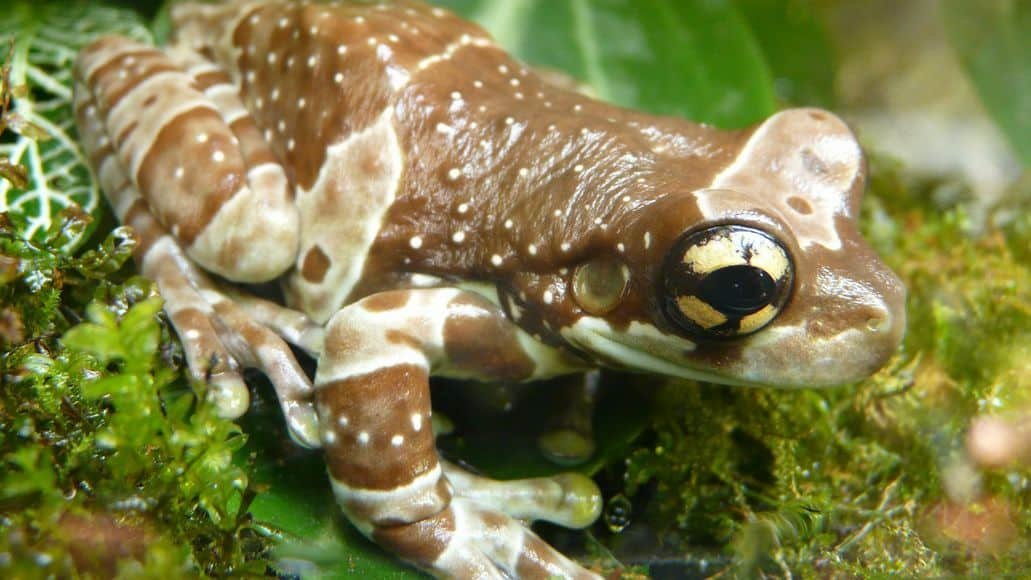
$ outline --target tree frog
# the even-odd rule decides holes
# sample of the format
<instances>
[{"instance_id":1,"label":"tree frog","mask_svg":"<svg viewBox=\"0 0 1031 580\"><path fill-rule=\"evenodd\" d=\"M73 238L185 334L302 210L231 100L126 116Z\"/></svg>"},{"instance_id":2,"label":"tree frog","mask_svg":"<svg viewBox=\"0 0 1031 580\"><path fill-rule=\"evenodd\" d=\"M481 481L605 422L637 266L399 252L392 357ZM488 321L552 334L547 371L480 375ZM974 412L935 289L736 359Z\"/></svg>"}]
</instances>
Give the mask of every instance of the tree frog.
<instances>
[{"instance_id":1,"label":"tree frog","mask_svg":"<svg viewBox=\"0 0 1031 580\"><path fill-rule=\"evenodd\" d=\"M249 405L241 368L259 368L274 384L290 433L300 444L323 449L336 502L354 525L378 544L432 574L459 577L589 577L590 573L540 540L523 522L542 518L570 527L588 526L600 512L599 490L584 475L499 482L472 474L439 458L431 426L429 376L528 382L604 366L737 385L811 386L853 382L878 369L899 345L904 325L904 288L857 233L855 221L866 176L862 152L848 126L827 111L787 109L750 128L732 131L622 109L557 86L507 54L482 30L447 11L414 1L328 3L240 0L218 4L180 4L173 9L174 39L163 51L120 37L103 38L81 51L75 66L77 127L93 168L117 217L138 232L137 264L159 287L194 377L208 382L209 395L226 417L238 417ZM282 302L256 297L245 285L275 281L282 287ZM289 345L305 350L319 361L313 381L301 370Z\"/></svg>"}]
</instances>

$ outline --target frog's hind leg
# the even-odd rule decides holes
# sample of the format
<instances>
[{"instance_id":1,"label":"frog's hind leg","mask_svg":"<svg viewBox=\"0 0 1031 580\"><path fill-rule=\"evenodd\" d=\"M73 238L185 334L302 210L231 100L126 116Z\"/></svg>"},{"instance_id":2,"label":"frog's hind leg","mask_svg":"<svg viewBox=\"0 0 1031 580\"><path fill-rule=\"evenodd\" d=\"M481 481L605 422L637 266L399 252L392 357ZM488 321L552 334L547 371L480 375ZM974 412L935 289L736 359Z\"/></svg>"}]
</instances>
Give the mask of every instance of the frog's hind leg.
<instances>
[{"instance_id":1,"label":"frog's hind leg","mask_svg":"<svg viewBox=\"0 0 1031 580\"><path fill-rule=\"evenodd\" d=\"M432 430L429 388L429 373L503 380L525 380L535 375L541 365L556 364L560 356L529 352L518 331L496 306L478 295L450 288L384 292L368 297L341 310L330 319L315 383L322 442L336 499L353 523L376 542L432 573L452 577L591 577L590 573L546 544L524 525L522 519L546 519L578 528L593 522L600 510L600 494L590 479L575 475L501 483L472 475L439 459Z\"/></svg>"},{"instance_id":2,"label":"frog's hind leg","mask_svg":"<svg viewBox=\"0 0 1031 580\"><path fill-rule=\"evenodd\" d=\"M273 208L285 195L276 189L286 181L278 178L251 133L257 130L239 115L222 85L228 79L218 78L200 64L189 75L161 53L123 38L106 38L85 49L76 64L75 110L80 136L103 190L120 221L136 230L140 242L134 255L143 274L155 281L166 302L165 310L181 339L192 377L209 383L209 395L223 416L234 418L246 411L250 397L241 376L242 365L262 369L274 384L292 434L302 444L317 445L310 383L284 341L234 307L210 278L193 264L194 253L213 254L201 234L190 244L184 230L198 226L187 218L205 220L208 228L243 216L209 208L221 197L202 188L213 184L202 179L186 180L186 166L167 167L169 162L185 161L139 154L133 147L178 150L184 140L222 143L213 151L227 158L234 155L257 166L225 174L218 166L209 171L190 168L191 173L213 173L216 184L226 180L232 190L244 177L249 185L236 189L236 196L246 200L266 194ZM163 77L207 91L203 94L196 90L176 100L161 94ZM214 258L217 263L263 249L261 242L244 252L239 245L244 242L229 235L224 241L230 247ZM255 257L242 257L236 274L255 275ZM163 223L157 209L178 204L182 212L166 211ZM197 127L183 120L196 117L199 110L204 121ZM136 120L126 121L127 110L138 112ZM188 124L170 132L167 126ZM151 175L171 172L165 179ZM223 125L211 119L217 114ZM159 189L171 184L170 191Z\"/></svg>"}]
</instances>

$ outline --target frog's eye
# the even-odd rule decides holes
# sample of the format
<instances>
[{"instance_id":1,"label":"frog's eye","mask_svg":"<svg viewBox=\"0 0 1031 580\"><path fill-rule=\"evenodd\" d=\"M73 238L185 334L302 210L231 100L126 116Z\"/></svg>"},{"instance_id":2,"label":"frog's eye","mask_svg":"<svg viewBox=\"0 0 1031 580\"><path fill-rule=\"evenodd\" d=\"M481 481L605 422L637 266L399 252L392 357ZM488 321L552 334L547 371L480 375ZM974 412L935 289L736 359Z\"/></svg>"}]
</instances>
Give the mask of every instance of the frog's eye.
<instances>
[{"instance_id":1,"label":"frog's eye","mask_svg":"<svg viewBox=\"0 0 1031 580\"><path fill-rule=\"evenodd\" d=\"M614 309L622 300L629 280L629 271L626 265L620 260L613 257L599 257L581 265L574 271L572 288L574 299L583 310L594 315L602 315Z\"/></svg>"},{"instance_id":2,"label":"frog's eye","mask_svg":"<svg viewBox=\"0 0 1031 580\"><path fill-rule=\"evenodd\" d=\"M703 338L729 338L747 335L760 329L774 319L788 299L792 287L793 265L790 256L782 244L765 232L749 227L734 225L722 225L687 234L675 244L665 264L664 301L667 316L688 334Z\"/></svg>"}]
</instances>

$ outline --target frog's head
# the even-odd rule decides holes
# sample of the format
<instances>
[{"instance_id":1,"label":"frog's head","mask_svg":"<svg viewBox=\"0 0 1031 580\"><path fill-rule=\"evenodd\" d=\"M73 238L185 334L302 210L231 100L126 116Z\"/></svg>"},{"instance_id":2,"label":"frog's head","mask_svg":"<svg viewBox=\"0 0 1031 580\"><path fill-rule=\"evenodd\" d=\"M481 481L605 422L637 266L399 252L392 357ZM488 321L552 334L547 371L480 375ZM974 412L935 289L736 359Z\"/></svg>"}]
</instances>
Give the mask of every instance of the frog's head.
<instances>
[{"instance_id":1,"label":"frog's head","mask_svg":"<svg viewBox=\"0 0 1031 580\"><path fill-rule=\"evenodd\" d=\"M855 220L865 183L865 161L853 135L842 121L821 110L788 110L743 133L740 152L730 163L718 169L709 187L666 195L630 214L616 230L624 252L583 263L573 274L573 296L587 314L563 332L568 340L605 363L647 371L734 384L768 384L784 386L829 385L855 381L871 374L895 351L903 335L905 291L900 281L879 259L857 231Z\"/></svg>"}]
</instances>

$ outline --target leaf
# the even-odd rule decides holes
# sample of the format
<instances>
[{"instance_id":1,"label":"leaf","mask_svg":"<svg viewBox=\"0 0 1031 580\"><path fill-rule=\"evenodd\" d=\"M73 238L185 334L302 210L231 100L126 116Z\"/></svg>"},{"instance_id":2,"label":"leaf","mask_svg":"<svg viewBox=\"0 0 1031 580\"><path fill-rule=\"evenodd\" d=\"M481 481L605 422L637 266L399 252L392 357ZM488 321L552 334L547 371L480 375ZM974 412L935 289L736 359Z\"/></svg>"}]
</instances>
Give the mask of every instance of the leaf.
<instances>
[{"instance_id":1,"label":"leaf","mask_svg":"<svg viewBox=\"0 0 1031 580\"><path fill-rule=\"evenodd\" d=\"M835 66L832 47L827 32L817 16L813 3L805 0L736 0L735 4L748 23L772 72L774 88L779 99L789 105L831 107L834 102L834 88Z\"/></svg>"},{"instance_id":2,"label":"leaf","mask_svg":"<svg viewBox=\"0 0 1031 580\"><path fill-rule=\"evenodd\" d=\"M945 0L942 4L942 12L948 36L981 99L998 126L1007 137L1026 167L1031 167L1031 3L1024 0L982 0L975 2L964 0Z\"/></svg>"},{"instance_id":3,"label":"leaf","mask_svg":"<svg viewBox=\"0 0 1031 580\"><path fill-rule=\"evenodd\" d=\"M72 105L72 64L79 49L101 35L121 34L146 42L150 42L150 35L134 12L81 2L72 3L52 2L41 4L21 1L5 4L0 13L0 46L15 38L15 47L10 80L13 87L28 86L30 95L13 101L13 112L23 133L14 139L0 141L0 158L6 158L13 164L26 167L28 184L20 188L0 179L0 211L22 215L28 224L24 236L38 240L44 236L62 210L78 204L85 212L94 212L100 201L98 188L91 178L86 158L76 141ZM86 228L71 240L65 250L75 247L92 229ZM47 140L34 139L43 132L51 138Z\"/></svg>"},{"instance_id":4,"label":"leaf","mask_svg":"<svg viewBox=\"0 0 1031 580\"><path fill-rule=\"evenodd\" d=\"M563 3L546 0L444 0L439 2L476 21L489 30L501 45L534 66L563 71L588 84L599 98L624 106L643 109L657 114L677 115L726 127L739 127L759 120L775 111L771 73L749 28L730 0L653 0L645 3L622 0L571 0Z\"/></svg>"}]
</instances>

